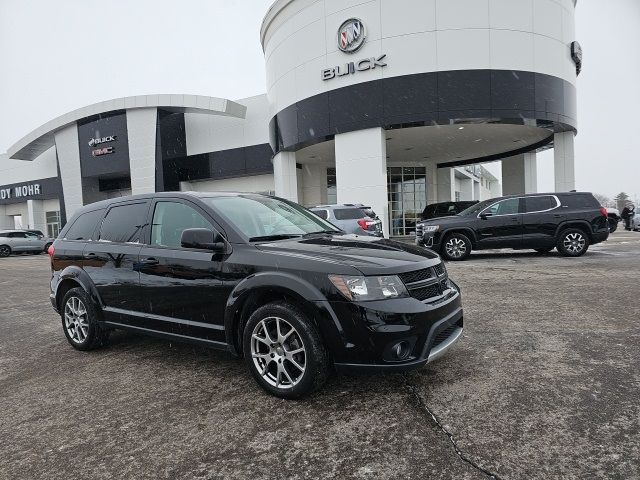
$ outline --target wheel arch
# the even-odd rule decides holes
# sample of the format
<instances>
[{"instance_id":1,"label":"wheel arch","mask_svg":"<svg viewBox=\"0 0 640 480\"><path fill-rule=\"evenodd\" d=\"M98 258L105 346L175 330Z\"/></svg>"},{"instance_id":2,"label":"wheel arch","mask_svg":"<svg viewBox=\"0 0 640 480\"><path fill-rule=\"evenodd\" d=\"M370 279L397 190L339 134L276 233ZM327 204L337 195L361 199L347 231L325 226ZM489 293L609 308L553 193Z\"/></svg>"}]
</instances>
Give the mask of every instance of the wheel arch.
<instances>
[{"instance_id":1,"label":"wheel arch","mask_svg":"<svg viewBox=\"0 0 640 480\"><path fill-rule=\"evenodd\" d=\"M442 232L442 237L441 243L443 244L445 239L450 235L455 233L459 233L463 234L468 237L472 244L472 248L476 249L477 239L475 233L473 229L469 227L452 227Z\"/></svg>"},{"instance_id":2,"label":"wheel arch","mask_svg":"<svg viewBox=\"0 0 640 480\"><path fill-rule=\"evenodd\" d=\"M591 226L587 221L581 220L575 220L573 221L567 221L561 224L558 228L556 232L556 240L558 240L563 231L571 228L575 228L580 230L584 232L587 236L590 242L592 242L593 238Z\"/></svg>"},{"instance_id":3,"label":"wheel arch","mask_svg":"<svg viewBox=\"0 0 640 480\"><path fill-rule=\"evenodd\" d=\"M60 279L57 285L54 293L55 295L56 305L60 312L60 303L67 292L73 288L79 287L83 289L100 309L102 308L102 303L95 286L86 272L78 267L74 266L66 268L60 275Z\"/></svg>"},{"instance_id":4,"label":"wheel arch","mask_svg":"<svg viewBox=\"0 0 640 480\"><path fill-rule=\"evenodd\" d=\"M342 342L344 335L340 323L325 297L317 288L297 276L285 273L261 273L247 278L238 284L229 297L226 305L224 322L226 339L231 352L239 357L243 355L242 335L247 321L251 315L257 308L275 301L284 301L292 303L303 311L315 324L325 345L338 339Z\"/></svg>"}]
</instances>

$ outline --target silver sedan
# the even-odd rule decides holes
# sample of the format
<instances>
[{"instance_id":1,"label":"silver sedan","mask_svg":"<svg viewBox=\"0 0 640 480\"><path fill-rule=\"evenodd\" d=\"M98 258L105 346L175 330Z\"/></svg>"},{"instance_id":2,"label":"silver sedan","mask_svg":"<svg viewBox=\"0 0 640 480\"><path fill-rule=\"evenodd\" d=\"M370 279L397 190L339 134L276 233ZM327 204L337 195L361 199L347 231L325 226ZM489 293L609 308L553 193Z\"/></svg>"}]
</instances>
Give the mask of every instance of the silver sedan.
<instances>
[{"instance_id":1,"label":"silver sedan","mask_svg":"<svg viewBox=\"0 0 640 480\"><path fill-rule=\"evenodd\" d=\"M27 252L34 253L42 253L50 246L53 240L24 230L2 230L0 233L0 257L7 257L13 253Z\"/></svg>"}]
</instances>

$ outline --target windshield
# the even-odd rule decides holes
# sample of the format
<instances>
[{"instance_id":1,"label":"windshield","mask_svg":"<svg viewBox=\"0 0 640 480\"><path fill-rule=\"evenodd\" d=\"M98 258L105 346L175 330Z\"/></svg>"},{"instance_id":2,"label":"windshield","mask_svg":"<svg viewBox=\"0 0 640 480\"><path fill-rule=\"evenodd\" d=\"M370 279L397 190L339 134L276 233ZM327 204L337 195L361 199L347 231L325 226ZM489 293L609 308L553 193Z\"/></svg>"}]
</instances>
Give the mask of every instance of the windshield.
<instances>
[{"instance_id":1,"label":"windshield","mask_svg":"<svg viewBox=\"0 0 640 480\"><path fill-rule=\"evenodd\" d=\"M338 229L301 206L274 198L258 196L230 196L228 197L219 197L203 198L203 201L215 208L231 224L235 226L251 241L255 241L296 237L308 234L326 232L340 233Z\"/></svg>"},{"instance_id":2,"label":"windshield","mask_svg":"<svg viewBox=\"0 0 640 480\"><path fill-rule=\"evenodd\" d=\"M497 201L497 199L492 199L484 201L475 204L461 211L458 215L461 216L473 215L478 213L485 208L491 205Z\"/></svg>"}]
</instances>

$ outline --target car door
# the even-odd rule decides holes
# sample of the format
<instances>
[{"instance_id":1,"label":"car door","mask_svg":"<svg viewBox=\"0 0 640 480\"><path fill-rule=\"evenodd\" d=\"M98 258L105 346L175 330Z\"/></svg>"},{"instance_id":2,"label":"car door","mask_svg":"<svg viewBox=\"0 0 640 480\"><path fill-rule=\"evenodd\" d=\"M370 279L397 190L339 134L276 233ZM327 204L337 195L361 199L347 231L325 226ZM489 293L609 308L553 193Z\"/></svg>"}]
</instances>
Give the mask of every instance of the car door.
<instances>
[{"instance_id":1,"label":"car door","mask_svg":"<svg viewBox=\"0 0 640 480\"><path fill-rule=\"evenodd\" d=\"M108 208L96 235L97 241L87 242L83 252L83 266L96 288L103 305L106 319L118 323L130 324L132 318L142 311L142 303L137 266L145 232L146 220L150 202L146 199L113 204Z\"/></svg>"},{"instance_id":2,"label":"car door","mask_svg":"<svg viewBox=\"0 0 640 480\"><path fill-rule=\"evenodd\" d=\"M29 232L25 232L25 235L27 243L27 247L29 251L42 252L44 248L44 242L37 234Z\"/></svg>"},{"instance_id":3,"label":"car door","mask_svg":"<svg viewBox=\"0 0 640 480\"><path fill-rule=\"evenodd\" d=\"M222 280L222 255L210 251L181 247L181 235L184 230L194 228L206 228L218 233L222 231L207 213L198 206L184 199L161 198L154 201L150 213L150 240L140 251L140 281L147 319L154 330L200 338L217 342L225 342L224 325L224 313L227 295Z\"/></svg>"},{"instance_id":4,"label":"car door","mask_svg":"<svg viewBox=\"0 0 640 480\"><path fill-rule=\"evenodd\" d=\"M25 232L11 232L9 235L9 241L11 248L13 252L23 252L29 250L29 243Z\"/></svg>"},{"instance_id":5,"label":"car door","mask_svg":"<svg viewBox=\"0 0 640 480\"><path fill-rule=\"evenodd\" d=\"M478 236L478 245L484 248L520 248L522 244L522 216L520 206L521 198L508 198L497 202L489 206L478 214L476 222L476 229Z\"/></svg>"},{"instance_id":6,"label":"car door","mask_svg":"<svg viewBox=\"0 0 640 480\"><path fill-rule=\"evenodd\" d=\"M559 225L565 217L560 208L560 201L556 196L550 195L523 197L523 248L536 248L547 247L555 245L555 234Z\"/></svg>"}]
</instances>

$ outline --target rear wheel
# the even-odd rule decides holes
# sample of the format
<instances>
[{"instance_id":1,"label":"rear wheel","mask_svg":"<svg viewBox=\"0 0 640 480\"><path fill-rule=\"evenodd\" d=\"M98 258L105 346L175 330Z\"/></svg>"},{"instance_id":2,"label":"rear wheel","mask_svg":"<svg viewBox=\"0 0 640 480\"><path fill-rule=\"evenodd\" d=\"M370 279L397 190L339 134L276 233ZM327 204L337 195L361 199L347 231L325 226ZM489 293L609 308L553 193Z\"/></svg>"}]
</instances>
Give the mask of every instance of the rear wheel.
<instances>
[{"instance_id":1,"label":"rear wheel","mask_svg":"<svg viewBox=\"0 0 640 480\"><path fill-rule=\"evenodd\" d=\"M557 247L558 251L564 256L575 257L581 256L587 252L590 244L589 239L585 232L582 230L574 228L570 228L561 232L558 240Z\"/></svg>"},{"instance_id":2,"label":"rear wheel","mask_svg":"<svg viewBox=\"0 0 640 480\"><path fill-rule=\"evenodd\" d=\"M0 257L7 257L11 255L11 248L7 245L0 245Z\"/></svg>"},{"instance_id":3,"label":"rear wheel","mask_svg":"<svg viewBox=\"0 0 640 480\"><path fill-rule=\"evenodd\" d=\"M462 233L453 233L445 237L441 250L441 254L445 259L453 261L458 261L466 259L471 254L472 246L470 239Z\"/></svg>"},{"instance_id":4,"label":"rear wheel","mask_svg":"<svg viewBox=\"0 0 640 480\"><path fill-rule=\"evenodd\" d=\"M274 302L261 307L252 314L245 327L243 335L243 344L247 366L260 386L273 395L288 399L300 398L320 388L326 380L329 370L328 356L317 329L310 319L296 306L286 302Z\"/></svg>"},{"instance_id":5,"label":"rear wheel","mask_svg":"<svg viewBox=\"0 0 640 480\"><path fill-rule=\"evenodd\" d=\"M109 331L102 326L99 320L100 316L98 308L82 288L77 287L70 290L66 293L62 301L61 314L63 329L69 343L76 349L85 351L95 349L106 344L108 340Z\"/></svg>"}]
</instances>

